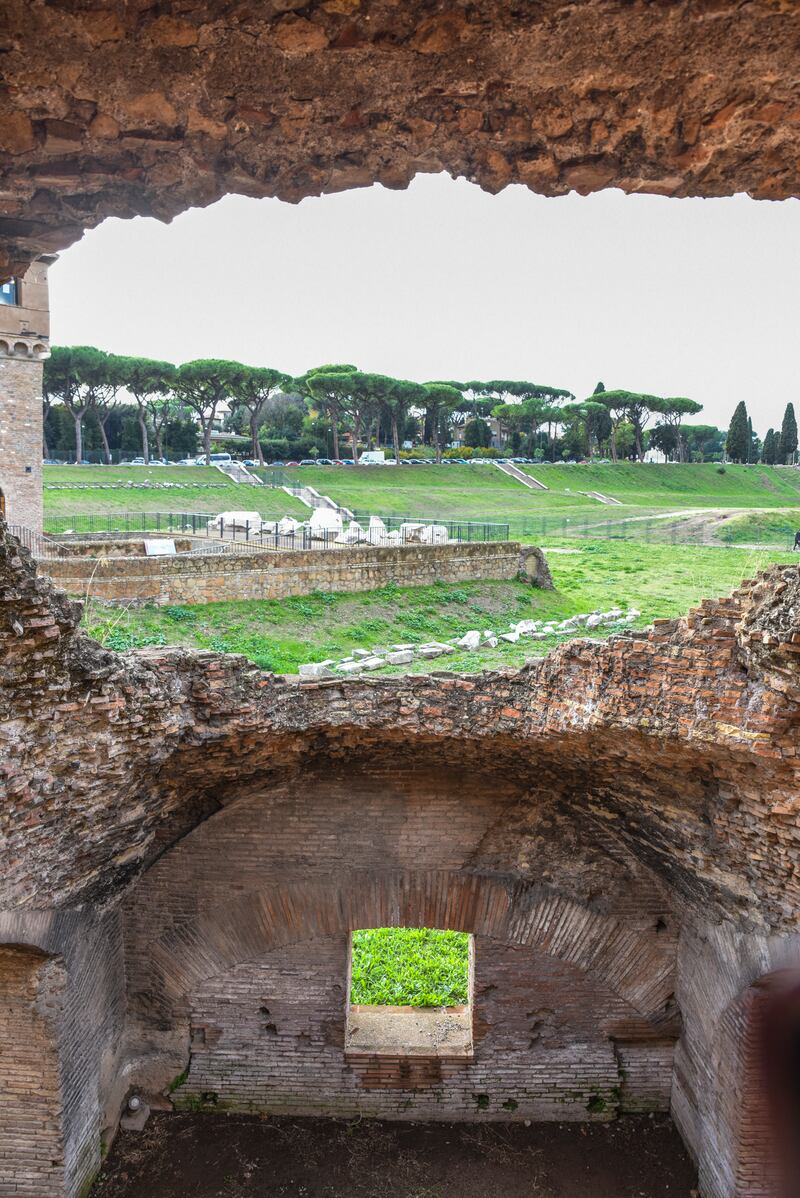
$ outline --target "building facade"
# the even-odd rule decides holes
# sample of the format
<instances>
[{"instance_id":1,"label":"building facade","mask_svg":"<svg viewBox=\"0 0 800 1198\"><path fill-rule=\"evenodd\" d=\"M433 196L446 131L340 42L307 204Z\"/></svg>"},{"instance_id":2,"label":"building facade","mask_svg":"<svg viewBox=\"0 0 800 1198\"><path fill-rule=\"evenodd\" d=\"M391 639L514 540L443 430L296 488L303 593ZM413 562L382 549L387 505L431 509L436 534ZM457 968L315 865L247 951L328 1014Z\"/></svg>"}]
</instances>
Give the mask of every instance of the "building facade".
<instances>
[{"instance_id":1,"label":"building facade","mask_svg":"<svg viewBox=\"0 0 800 1198\"><path fill-rule=\"evenodd\" d=\"M55 259L51 255L36 259L23 277L0 284L0 513L10 524L40 530L42 526L42 453L43 431L42 388L43 361L49 354L49 322L48 269Z\"/></svg>"}]
</instances>

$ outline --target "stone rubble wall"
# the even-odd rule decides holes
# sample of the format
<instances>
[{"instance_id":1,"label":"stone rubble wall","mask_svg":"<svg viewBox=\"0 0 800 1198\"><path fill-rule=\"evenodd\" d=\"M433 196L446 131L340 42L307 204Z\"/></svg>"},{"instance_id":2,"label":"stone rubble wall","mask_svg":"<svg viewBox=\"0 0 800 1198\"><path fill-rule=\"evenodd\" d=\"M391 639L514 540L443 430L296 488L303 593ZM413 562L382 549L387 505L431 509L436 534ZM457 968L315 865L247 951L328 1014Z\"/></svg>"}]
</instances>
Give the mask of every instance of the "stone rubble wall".
<instances>
[{"instance_id":1,"label":"stone rubble wall","mask_svg":"<svg viewBox=\"0 0 800 1198\"><path fill-rule=\"evenodd\" d=\"M487 542L424 546L374 547L355 546L340 550L268 551L250 553L147 557L137 555L92 557L71 556L43 561L42 569L54 583L71 594L99 599L108 603L201 604L226 600L279 599L319 591L344 593L374 590L391 583L403 586L429 585L437 581L453 582L515 578L522 571L532 570L532 579L539 578L539 561L515 542Z\"/></svg>"}]
</instances>

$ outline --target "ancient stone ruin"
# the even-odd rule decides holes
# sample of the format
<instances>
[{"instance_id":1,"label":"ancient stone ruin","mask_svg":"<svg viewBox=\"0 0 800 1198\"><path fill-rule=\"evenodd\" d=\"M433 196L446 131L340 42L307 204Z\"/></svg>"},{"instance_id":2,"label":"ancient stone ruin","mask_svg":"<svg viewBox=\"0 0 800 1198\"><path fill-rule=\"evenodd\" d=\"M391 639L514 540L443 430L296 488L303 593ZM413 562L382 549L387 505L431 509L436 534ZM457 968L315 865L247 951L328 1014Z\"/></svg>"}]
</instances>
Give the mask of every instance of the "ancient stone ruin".
<instances>
[{"instance_id":1,"label":"ancient stone ruin","mask_svg":"<svg viewBox=\"0 0 800 1198\"><path fill-rule=\"evenodd\" d=\"M263 674L240 658L162 649L115 656L78 632L78 608L37 576L29 555L4 533L0 545L2 864L0 871L0 1190L50 1198L84 1194L129 1093L170 1094L176 1106L451 1119L607 1119L619 1112L669 1110L699 1166L702 1198L774 1198L780 1134L762 1072L765 1026L798 1037L793 965L797 962L800 584L797 567L777 568L727 599L603 644L577 640L519 672L303 684ZM169 217L228 192L293 199L373 183L403 188L417 172L446 169L495 190L517 181L547 195L612 187L670 195L797 196L800 131L795 8L777 1L644 5L351 0L162 2L5 0L0 108L0 271L20 275L109 215ZM349 930L391 923L467 930L475 937L471 1057L365 1058L345 1047ZM46 343L33 323L2 350L6 377L27 396ZM20 456L16 496L33 528L39 499Z\"/></svg>"},{"instance_id":2,"label":"ancient stone ruin","mask_svg":"<svg viewBox=\"0 0 800 1198\"><path fill-rule=\"evenodd\" d=\"M627 1111L670 1111L700 1167L702 1195L714 1198L772 1193L775 1157L760 1070L760 1019L797 950L800 687L800 570L777 566L727 599L706 602L685 618L599 642L574 641L518 672L305 683L261 673L242 658L176 649L109 653L77 630L78 608L39 577L27 551L6 535L0 543L3 869L0 920L0 1089L4 1095L0 1158L23 1193L79 1195L100 1164L101 1136L112 1133L128 1094L170 1095L176 1107L423 1119L605 1119ZM363 1055L345 1048L349 931L392 924L460 929L474 935L473 1050L465 1055Z\"/></svg>"}]
</instances>

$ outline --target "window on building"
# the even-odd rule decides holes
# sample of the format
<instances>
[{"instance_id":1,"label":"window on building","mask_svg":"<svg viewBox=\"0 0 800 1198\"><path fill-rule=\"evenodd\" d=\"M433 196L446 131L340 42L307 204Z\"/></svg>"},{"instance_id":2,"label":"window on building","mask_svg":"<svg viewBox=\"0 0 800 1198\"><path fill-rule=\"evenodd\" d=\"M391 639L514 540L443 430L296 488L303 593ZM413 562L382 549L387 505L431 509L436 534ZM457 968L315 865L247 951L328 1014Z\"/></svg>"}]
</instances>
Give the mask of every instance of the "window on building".
<instances>
[{"instance_id":1,"label":"window on building","mask_svg":"<svg viewBox=\"0 0 800 1198\"><path fill-rule=\"evenodd\" d=\"M0 283L0 304L15 306L18 304L18 288L16 280L11 280L4 283Z\"/></svg>"},{"instance_id":2,"label":"window on building","mask_svg":"<svg viewBox=\"0 0 800 1198\"><path fill-rule=\"evenodd\" d=\"M467 933L420 928L380 928L354 931L351 936L346 1051L351 1054L433 1057L472 1057L472 1000L474 959L473 938Z\"/></svg>"}]
</instances>

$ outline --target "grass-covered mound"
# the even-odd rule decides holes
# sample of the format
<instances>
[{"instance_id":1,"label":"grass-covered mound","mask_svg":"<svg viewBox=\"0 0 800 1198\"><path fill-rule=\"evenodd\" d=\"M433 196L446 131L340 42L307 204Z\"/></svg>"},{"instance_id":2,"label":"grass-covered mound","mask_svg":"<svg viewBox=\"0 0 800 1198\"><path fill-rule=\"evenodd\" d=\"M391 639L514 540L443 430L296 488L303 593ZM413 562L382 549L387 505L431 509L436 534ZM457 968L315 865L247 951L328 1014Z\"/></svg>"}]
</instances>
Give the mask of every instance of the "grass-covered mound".
<instances>
[{"instance_id":1,"label":"grass-covered mound","mask_svg":"<svg viewBox=\"0 0 800 1198\"><path fill-rule=\"evenodd\" d=\"M800 510L784 510L778 511L745 513L731 517L720 530L719 539L729 545L754 544L774 544L789 548L793 545L795 534L800 528Z\"/></svg>"},{"instance_id":2,"label":"grass-covered mound","mask_svg":"<svg viewBox=\"0 0 800 1198\"><path fill-rule=\"evenodd\" d=\"M350 1002L355 1004L436 1007L465 1005L469 998L469 937L466 933L419 928L381 928L355 931L352 938L351 986Z\"/></svg>"}]
</instances>

